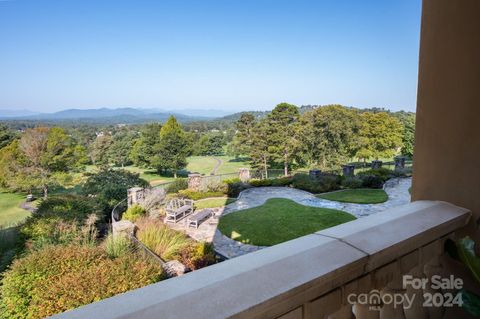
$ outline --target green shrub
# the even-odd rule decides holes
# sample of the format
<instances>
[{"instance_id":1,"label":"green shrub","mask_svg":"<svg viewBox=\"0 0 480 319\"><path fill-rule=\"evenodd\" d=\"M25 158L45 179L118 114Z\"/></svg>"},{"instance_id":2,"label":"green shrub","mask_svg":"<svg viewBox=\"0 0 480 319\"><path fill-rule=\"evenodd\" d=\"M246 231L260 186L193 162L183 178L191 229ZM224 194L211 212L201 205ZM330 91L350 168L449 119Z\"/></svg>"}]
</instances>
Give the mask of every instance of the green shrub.
<instances>
[{"instance_id":1,"label":"green shrub","mask_svg":"<svg viewBox=\"0 0 480 319\"><path fill-rule=\"evenodd\" d=\"M381 168L377 169L372 169L361 172L356 175L359 176L376 176L381 178L384 182L394 176L394 172L391 170L384 168Z\"/></svg>"},{"instance_id":2,"label":"green shrub","mask_svg":"<svg viewBox=\"0 0 480 319\"><path fill-rule=\"evenodd\" d=\"M272 180L272 186L288 186L292 184L293 180L293 178L289 176L285 177L280 177Z\"/></svg>"},{"instance_id":3,"label":"green shrub","mask_svg":"<svg viewBox=\"0 0 480 319\"><path fill-rule=\"evenodd\" d=\"M406 167L402 169L396 169L394 172L393 170L393 175L396 177L408 177L412 176L412 167Z\"/></svg>"},{"instance_id":4,"label":"green shrub","mask_svg":"<svg viewBox=\"0 0 480 319\"><path fill-rule=\"evenodd\" d=\"M5 272L0 289L2 297L0 301L0 318L26 318L33 319L42 318L71 309L121 293L157 282L163 278L161 266L131 255L127 255L112 259L107 256L101 247L76 246L48 246L38 251L34 251L22 258L15 260L10 269Z\"/></svg>"},{"instance_id":5,"label":"green shrub","mask_svg":"<svg viewBox=\"0 0 480 319\"><path fill-rule=\"evenodd\" d=\"M320 193L327 192L340 189L340 185L341 177L336 175L323 175L318 178L312 178L307 174L296 174L293 178L292 182L292 186L296 188L314 193Z\"/></svg>"},{"instance_id":6,"label":"green shrub","mask_svg":"<svg viewBox=\"0 0 480 319\"><path fill-rule=\"evenodd\" d=\"M184 190L188 188L188 180L186 179L176 179L176 180L169 184L166 188L166 189L167 194L173 193L177 193L181 190Z\"/></svg>"},{"instance_id":7,"label":"green shrub","mask_svg":"<svg viewBox=\"0 0 480 319\"><path fill-rule=\"evenodd\" d=\"M147 212L142 206L135 204L136 205L132 205L129 209L128 207L127 211L123 214L122 219L123 219L130 220L128 221L134 222L139 218L144 216L148 213Z\"/></svg>"},{"instance_id":8,"label":"green shrub","mask_svg":"<svg viewBox=\"0 0 480 319\"><path fill-rule=\"evenodd\" d=\"M37 248L47 244L64 244L79 241L86 243L95 241L97 227L99 220L104 219L103 213L93 199L76 195L63 195L49 198L41 202L36 213L27 219L25 223L21 226L20 231L24 240L29 240Z\"/></svg>"},{"instance_id":9,"label":"green shrub","mask_svg":"<svg viewBox=\"0 0 480 319\"><path fill-rule=\"evenodd\" d=\"M13 260L16 254L22 251L23 246L23 242L19 233L18 227L4 228L0 227L0 273L4 271Z\"/></svg>"},{"instance_id":10,"label":"green shrub","mask_svg":"<svg viewBox=\"0 0 480 319\"><path fill-rule=\"evenodd\" d=\"M103 246L107 255L111 258L116 258L130 254L133 252L133 246L130 239L125 236L121 235L115 235L109 233L103 243Z\"/></svg>"},{"instance_id":11,"label":"green shrub","mask_svg":"<svg viewBox=\"0 0 480 319\"><path fill-rule=\"evenodd\" d=\"M253 179L249 181L249 184L254 187L267 187L272 186L273 180L274 179Z\"/></svg>"},{"instance_id":12,"label":"green shrub","mask_svg":"<svg viewBox=\"0 0 480 319\"><path fill-rule=\"evenodd\" d=\"M83 186L82 192L86 195L95 195L97 202L102 205L102 209L106 214L110 213L112 209L117 203L125 198L128 190L133 187L140 187L145 188L149 186L148 182L140 178L139 175L125 170L103 170L103 171L89 176L86 182Z\"/></svg>"},{"instance_id":13,"label":"green shrub","mask_svg":"<svg viewBox=\"0 0 480 319\"><path fill-rule=\"evenodd\" d=\"M194 270L202 268L210 265L216 262L214 249L213 244L204 242L200 242L196 243L192 243L182 250L180 254L182 263L184 263L189 269Z\"/></svg>"},{"instance_id":14,"label":"green shrub","mask_svg":"<svg viewBox=\"0 0 480 319\"><path fill-rule=\"evenodd\" d=\"M234 182L236 183L228 184L227 196L233 198L237 198L241 192L252 187L250 184L242 182Z\"/></svg>"},{"instance_id":15,"label":"green shrub","mask_svg":"<svg viewBox=\"0 0 480 319\"><path fill-rule=\"evenodd\" d=\"M213 197L223 197L225 194L222 192L200 192L187 189L179 191L179 194L184 197L194 200L198 200Z\"/></svg>"},{"instance_id":16,"label":"green shrub","mask_svg":"<svg viewBox=\"0 0 480 319\"><path fill-rule=\"evenodd\" d=\"M360 177L362 181L362 187L368 188L381 189L383 186L385 181L384 180L382 177L375 175L363 175Z\"/></svg>"},{"instance_id":17,"label":"green shrub","mask_svg":"<svg viewBox=\"0 0 480 319\"><path fill-rule=\"evenodd\" d=\"M235 178L227 179L223 181L224 183L228 185L231 184L241 182L241 179L238 177Z\"/></svg>"},{"instance_id":18,"label":"green shrub","mask_svg":"<svg viewBox=\"0 0 480 319\"><path fill-rule=\"evenodd\" d=\"M363 182L361 178L357 177L347 177L343 179L341 183L342 187L347 188L354 189L363 187Z\"/></svg>"}]
</instances>

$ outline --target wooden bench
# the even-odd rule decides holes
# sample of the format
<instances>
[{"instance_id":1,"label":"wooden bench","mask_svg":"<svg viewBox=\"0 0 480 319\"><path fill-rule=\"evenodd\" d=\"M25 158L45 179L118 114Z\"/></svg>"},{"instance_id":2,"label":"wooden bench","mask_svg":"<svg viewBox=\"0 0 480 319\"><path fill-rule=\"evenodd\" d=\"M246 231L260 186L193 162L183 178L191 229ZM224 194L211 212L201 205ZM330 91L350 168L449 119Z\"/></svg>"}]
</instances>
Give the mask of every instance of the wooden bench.
<instances>
[{"instance_id":1,"label":"wooden bench","mask_svg":"<svg viewBox=\"0 0 480 319\"><path fill-rule=\"evenodd\" d=\"M213 210L207 208L191 216L187 217L187 227L193 227L198 228L200 222L212 216Z\"/></svg>"},{"instance_id":2,"label":"wooden bench","mask_svg":"<svg viewBox=\"0 0 480 319\"><path fill-rule=\"evenodd\" d=\"M175 223L179 220L193 213L194 209L192 200L176 198L167 203L165 208L166 214L165 223L172 222L170 223Z\"/></svg>"}]
</instances>

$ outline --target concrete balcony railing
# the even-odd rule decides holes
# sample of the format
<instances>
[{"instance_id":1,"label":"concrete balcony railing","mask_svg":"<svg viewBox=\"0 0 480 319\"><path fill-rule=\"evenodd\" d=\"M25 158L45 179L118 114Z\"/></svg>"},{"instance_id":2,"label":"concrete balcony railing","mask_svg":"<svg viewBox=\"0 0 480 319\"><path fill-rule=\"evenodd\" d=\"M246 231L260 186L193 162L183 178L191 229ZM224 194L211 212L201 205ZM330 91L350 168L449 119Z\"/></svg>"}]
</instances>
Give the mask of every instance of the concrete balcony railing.
<instances>
[{"instance_id":1,"label":"concrete balcony railing","mask_svg":"<svg viewBox=\"0 0 480 319\"><path fill-rule=\"evenodd\" d=\"M443 241L465 225L471 216L469 211L443 202L419 201L354 221L215 265L175 278L120 295L56 316L56 318L103 318L140 318L144 319L165 318L280 318L284 319L309 318L428 318L442 318L442 309L435 308L429 315L419 299L408 309L378 302L378 298L370 298L368 302L361 302L360 296L384 295L402 289L402 275L409 274L419 278L442 272L439 258L443 253ZM407 289L404 293L414 293Z\"/></svg>"}]
</instances>

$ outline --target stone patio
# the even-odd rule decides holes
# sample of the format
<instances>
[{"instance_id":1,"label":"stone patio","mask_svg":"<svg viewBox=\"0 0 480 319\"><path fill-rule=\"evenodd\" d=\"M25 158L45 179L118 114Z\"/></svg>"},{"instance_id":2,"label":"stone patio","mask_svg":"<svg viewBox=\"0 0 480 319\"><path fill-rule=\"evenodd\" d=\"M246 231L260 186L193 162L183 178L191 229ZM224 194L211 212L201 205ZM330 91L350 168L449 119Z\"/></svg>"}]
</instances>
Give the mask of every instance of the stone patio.
<instances>
[{"instance_id":1,"label":"stone patio","mask_svg":"<svg viewBox=\"0 0 480 319\"><path fill-rule=\"evenodd\" d=\"M359 218L378 213L393 207L404 205L410 202L410 195L408 191L411 185L411 178L396 178L385 182L384 189L390 198L386 202L378 204L362 204L342 203L318 198L308 192L292 188L284 187L263 187L253 188L243 191L240 195L237 201L224 207L213 209L215 215L220 216L246 209L263 205L269 198L284 198L292 200L302 205L335 209L345 211ZM187 228L184 219L175 225L169 224L172 228L186 232L191 237L196 240L201 241L213 242L216 251L227 258L232 258L262 249L263 247L244 244L233 240L222 234L217 230L218 218L211 217L199 225L198 229L192 228Z\"/></svg>"}]
</instances>

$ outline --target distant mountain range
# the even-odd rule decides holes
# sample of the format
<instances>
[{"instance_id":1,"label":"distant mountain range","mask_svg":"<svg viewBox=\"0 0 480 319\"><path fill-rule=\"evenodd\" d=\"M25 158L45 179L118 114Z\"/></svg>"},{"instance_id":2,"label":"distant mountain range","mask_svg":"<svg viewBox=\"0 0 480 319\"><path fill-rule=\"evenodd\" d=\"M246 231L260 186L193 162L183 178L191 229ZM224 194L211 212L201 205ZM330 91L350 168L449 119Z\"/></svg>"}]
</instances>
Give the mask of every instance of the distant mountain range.
<instances>
[{"instance_id":1,"label":"distant mountain range","mask_svg":"<svg viewBox=\"0 0 480 319\"><path fill-rule=\"evenodd\" d=\"M69 109L51 113L37 113L26 110L0 110L0 120L21 121L73 121L99 123L103 123L118 124L123 123L127 124L140 123L154 121L165 121L169 116L174 115L179 121L186 122L206 120L222 117L232 113L213 109L203 110L196 110L190 109L163 111L155 109L119 108L114 109L108 108L100 108L98 109Z\"/></svg>"}]
</instances>

